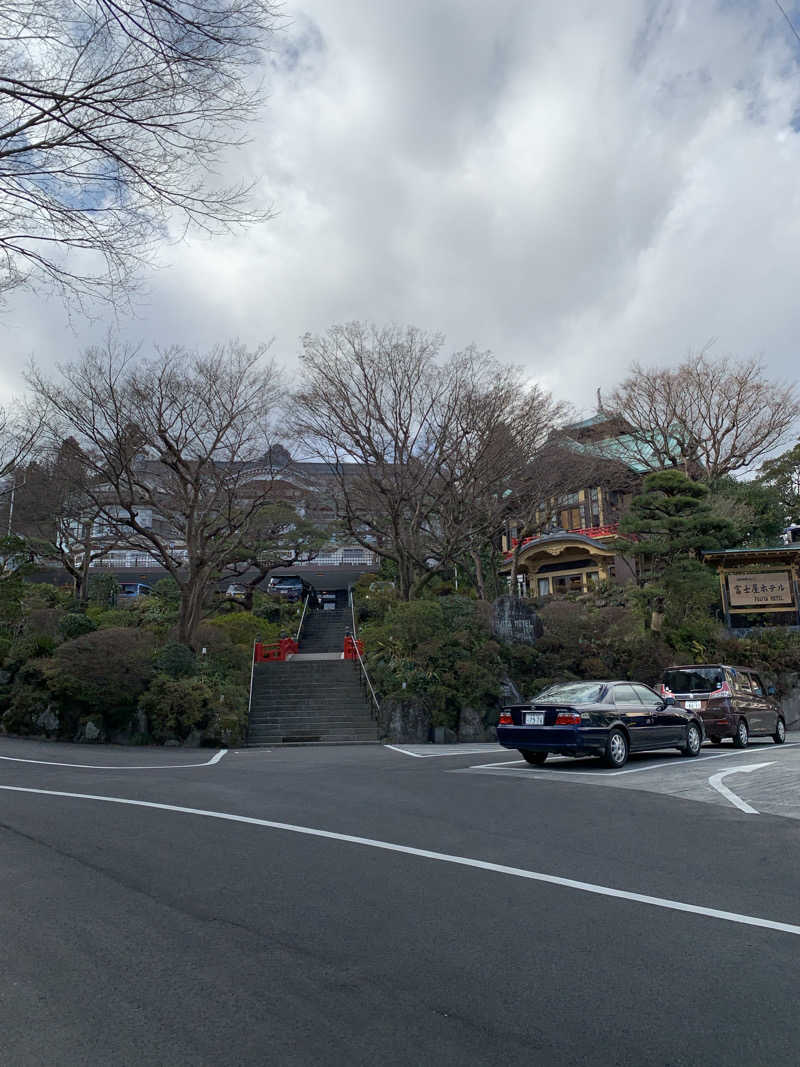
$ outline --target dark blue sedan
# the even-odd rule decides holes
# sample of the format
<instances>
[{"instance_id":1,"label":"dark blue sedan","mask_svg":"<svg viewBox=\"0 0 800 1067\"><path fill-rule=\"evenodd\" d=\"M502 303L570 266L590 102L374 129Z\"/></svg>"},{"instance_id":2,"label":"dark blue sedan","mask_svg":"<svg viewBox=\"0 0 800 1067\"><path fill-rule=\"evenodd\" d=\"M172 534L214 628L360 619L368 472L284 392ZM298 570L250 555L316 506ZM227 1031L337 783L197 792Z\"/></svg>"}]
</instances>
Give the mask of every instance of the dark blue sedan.
<instances>
[{"instance_id":1,"label":"dark blue sedan","mask_svg":"<svg viewBox=\"0 0 800 1067\"><path fill-rule=\"evenodd\" d=\"M504 747L518 750L528 763L539 765L544 763L550 753L572 756L596 755L603 758L608 766L618 769L624 765L631 751L677 748L688 756L697 756L704 738L702 719L675 704L674 697L663 698L645 684L626 681L583 681L550 686L529 703L503 708L497 729L498 742Z\"/></svg>"}]
</instances>

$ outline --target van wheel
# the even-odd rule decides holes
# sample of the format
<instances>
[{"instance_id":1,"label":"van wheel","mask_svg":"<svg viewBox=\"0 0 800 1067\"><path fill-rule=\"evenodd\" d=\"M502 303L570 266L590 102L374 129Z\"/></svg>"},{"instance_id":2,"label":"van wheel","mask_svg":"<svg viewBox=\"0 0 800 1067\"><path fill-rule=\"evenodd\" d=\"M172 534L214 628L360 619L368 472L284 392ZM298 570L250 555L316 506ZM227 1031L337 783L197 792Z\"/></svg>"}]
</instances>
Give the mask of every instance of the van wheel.
<instances>
[{"instance_id":1,"label":"van wheel","mask_svg":"<svg viewBox=\"0 0 800 1067\"><path fill-rule=\"evenodd\" d=\"M626 763L628 756L628 742L624 733L619 729L613 729L608 740L605 756L605 761L606 765L612 768L621 768Z\"/></svg>"},{"instance_id":2,"label":"van wheel","mask_svg":"<svg viewBox=\"0 0 800 1067\"><path fill-rule=\"evenodd\" d=\"M522 756L527 763L533 765L540 765L544 764L547 758L548 754L547 752L538 752L526 750L520 750Z\"/></svg>"},{"instance_id":3,"label":"van wheel","mask_svg":"<svg viewBox=\"0 0 800 1067\"><path fill-rule=\"evenodd\" d=\"M698 755L700 751L702 740L699 728L695 723L690 723L687 729L686 742L681 750L684 755L688 757L694 757Z\"/></svg>"},{"instance_id":4,"label":"van wheel","mask_svg":"<svg viewBox=\"0 0 800 1067\"><path fill-rule=\"evenodd\" d=\"M775 734L773 735L773 739L776 744L783 744L786 739L786 732L785 723L783 719L779 717L777 721Z\"/></svg>"},{"instance_id":5,"label":"van wheel","mask_svg":"<svg viewBox=\"0 0 800 1067\"><path fill-rule=\"evenodd\" d=\"M747 724L744 719L739 719L733 741L735 747L744 749L743 748L747 747L749 740L749 732Z\"/></svg>"}]
</instances>

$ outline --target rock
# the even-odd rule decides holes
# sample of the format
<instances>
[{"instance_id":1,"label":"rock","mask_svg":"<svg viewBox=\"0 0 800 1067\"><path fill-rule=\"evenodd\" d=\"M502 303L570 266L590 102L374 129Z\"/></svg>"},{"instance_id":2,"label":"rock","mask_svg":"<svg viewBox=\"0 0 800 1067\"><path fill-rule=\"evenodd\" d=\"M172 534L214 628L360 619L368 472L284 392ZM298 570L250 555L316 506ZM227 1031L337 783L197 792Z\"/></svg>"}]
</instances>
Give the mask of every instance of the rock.
<instances>
[{"instance_id":1,"label":"rock","mask_svg":"<svg viewBox=\"0 0 800 1067\"><path fill-rule=\"evenodd\" d=\"M7 685L11 683L13 676L11 671L7 670L0 670L0 685Z\"/></svg>"},{"instance_id":2,"label":"rock","mask_svg":"<svg viewBox=\"0 0 800 1067\"><path fill-rule=\"evenodd\" d=\"M94 722L90 720L85 725L83 729L83 736L85 741L90 742L95 742L101 737L101 730Z\"/></svg>"},{"instance_id":3,"label":"rock","mask_svg":"<svg viewBox=\"0 0 800 1067\"><path fill-rule=\"evenodd\" d=\"M430 713L421 701L410 699L399 700L385 699L381 706L380 719L381 735L388 741L394 743L426 743L429 739L431 724Z\"/></svg>"},{"instance_id":4,"label":"rock","mask_svg":"<svg viewBox=\"0 0 800 1067\"><path fill-rule=\"evenodd\" d=\"M34 721L39 728L48 735L57 733L60 725L60 721L58 716L49 704L46 709L36 717Z\"/></svg>"},{"instance_id":5,"label":"rock","mask_svg":"<svg viewBox=\"0 0 800 1067\"><path fill-rule=\"evenodd\" d=\"M535 609L529 604L517 598L503 595L494 602L492 610L492 634L503 641L533 644L543 634L543 625Z\"/></svg>"},{"instance_id":6,"label":"rock","mask_svg":"<svg viewBox=\"0 0 800 1067\"><path fill-rule=\"evenodd\" d=\"M437 744L456 743L458 738L455 732L448 727L440 726L434 726L431 731L433 743Z\"/></svg>"},{"instance_id":7,"label":"rock","mask_svg":"<svg viewBox=\"0 0 800 1067\"><path fill-rule=\"evenodd\" d=\"M486 726L482 715L477 709L466 707L461 709L458 733L458 740L464 742L480 742L496 740L495 725Z\"/></svg>"},{"instance_id":8,"label":"rock","mask_svg":"<svg viewBox=\"0 0 800 1067\"><path fill-rule=\"evenodd\" d=\"M207 739L206 732L199 730L192 730L182 744L185 747L202 747L205 743Z\"/></svg>"},{"instance_id":9,"label":"rock","mask_svg":"<svg viewBox=\"0 0 800 1067\"><path fill-rule=\"evenodd\" d=\"M174 738L170 738L165 741L164 744L165 747L180 747L181 743L178 739Z\"/></svg>"}]
</instances>

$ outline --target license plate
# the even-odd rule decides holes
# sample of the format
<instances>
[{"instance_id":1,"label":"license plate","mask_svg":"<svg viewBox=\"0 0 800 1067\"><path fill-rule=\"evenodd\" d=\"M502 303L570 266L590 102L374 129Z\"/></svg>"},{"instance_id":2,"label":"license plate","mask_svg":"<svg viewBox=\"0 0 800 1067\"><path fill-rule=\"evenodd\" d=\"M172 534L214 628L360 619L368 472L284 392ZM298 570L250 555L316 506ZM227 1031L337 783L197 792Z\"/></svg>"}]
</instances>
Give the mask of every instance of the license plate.
<instances>
[{"instance_id":1,"label":"license plate","mask_svg":"<svg viewBox=\"0 0 800 1067\"><path fill-rule=\"evenodd\" d=\"M524 725L543 725L544 721L544 713L540 712L529 712L524 714Z\"/></svg>"},{"instance_id":2,"label":"license plate","mask_svg":"<svg viewBox=\"0 0 800 1067\"><path fill-rule=\"evenodd\" d=\"M687 700L684 705L687 710L700 710L702 706L702 702L698 700Z\"/></svg>"}]
</instances>

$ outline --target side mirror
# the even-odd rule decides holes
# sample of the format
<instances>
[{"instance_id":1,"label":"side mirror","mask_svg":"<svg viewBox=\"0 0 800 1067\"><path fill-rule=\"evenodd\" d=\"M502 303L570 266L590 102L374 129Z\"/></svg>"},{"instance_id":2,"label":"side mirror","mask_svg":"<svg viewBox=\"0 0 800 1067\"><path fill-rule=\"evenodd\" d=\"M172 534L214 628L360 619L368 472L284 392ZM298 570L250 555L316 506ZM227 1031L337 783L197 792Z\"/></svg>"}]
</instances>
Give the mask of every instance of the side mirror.
<instances>
[{"instance_id":1,"label":"side mirror","mask_svg":"<svg viewBox=\"0 0 800 1067\"><path fill-rule=\"evenodd\" d=\"M669 695L664 698L665 704L666 706L675 705L676 701L674 695Z\"/></svg>"}]
</instances>

